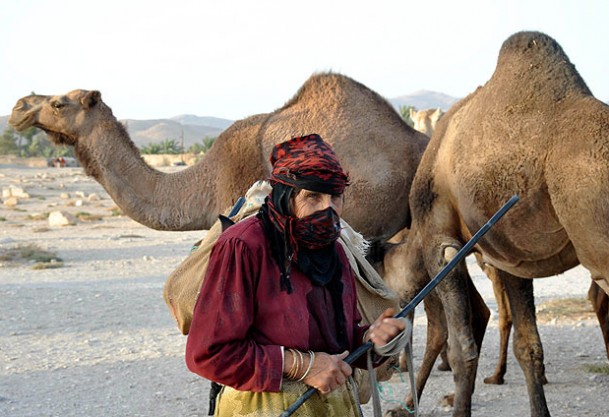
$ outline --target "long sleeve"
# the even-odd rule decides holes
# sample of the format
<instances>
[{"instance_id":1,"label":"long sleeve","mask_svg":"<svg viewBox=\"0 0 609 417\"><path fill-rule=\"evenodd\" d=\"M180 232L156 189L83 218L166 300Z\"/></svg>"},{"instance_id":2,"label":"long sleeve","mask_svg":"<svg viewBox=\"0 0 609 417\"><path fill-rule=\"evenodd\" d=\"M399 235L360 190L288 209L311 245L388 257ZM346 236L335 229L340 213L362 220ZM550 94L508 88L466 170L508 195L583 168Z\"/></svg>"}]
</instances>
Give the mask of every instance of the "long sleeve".
<instances>
[{"instance_id":1,"label":"long sleeve","mask_svg":"<svg viewBox=\"0 0 609 417\"><path fill-rule=\"evenodd\" d=\"M280 390L283 370L283 359L281 347L277 345L265 345L255 342L252 334L256 311L256 301L255 297L260 271L259 261L245 244L238 237L228 240L219 240L212 251L207 271L195 309L186 347L186 364L191 371L206 378L239 390L276 392Z\"/></svg>"}]
</instances>

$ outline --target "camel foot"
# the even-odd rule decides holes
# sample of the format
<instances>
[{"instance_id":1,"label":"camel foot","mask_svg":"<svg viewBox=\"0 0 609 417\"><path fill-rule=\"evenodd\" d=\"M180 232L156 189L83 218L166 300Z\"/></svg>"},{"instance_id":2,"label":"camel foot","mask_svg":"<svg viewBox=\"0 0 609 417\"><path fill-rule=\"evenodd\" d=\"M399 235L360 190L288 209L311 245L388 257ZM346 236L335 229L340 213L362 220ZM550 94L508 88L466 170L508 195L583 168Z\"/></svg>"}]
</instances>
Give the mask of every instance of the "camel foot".
<instances>
[{"instance_id":1,"label":"camel foot","mask_svg":"<svg viewBox=\"0 0 609 417\"><path fill-rule=\"evenodd\" d=\"M441 405L444 407L453 407L454 405L454 399L455 395L454 394L450 394L444 396L441 401Z\"/></svg>"},{"instance_id":2,"label":"camel foot","mask_svg":"<svg viewBox=\"0 0 609 417\"><path fill-rule=\"evenodd\" d=\"M503 376L495 375L491 376L483 379L485 384L502 385L504 384L504 380Z\"/></svg>"},{"instance_id":3,"label":"camel foot","mask_svg":"<svg viewBox=\"0 0 609 417\"><path fill-rule=\"evenodd\" d=\"M384 414L383 417L413 417L415 413L411 413L407 410L403 408L399 407L396 408L391 410L387 410Z\"/></svg>"}]
</instances>

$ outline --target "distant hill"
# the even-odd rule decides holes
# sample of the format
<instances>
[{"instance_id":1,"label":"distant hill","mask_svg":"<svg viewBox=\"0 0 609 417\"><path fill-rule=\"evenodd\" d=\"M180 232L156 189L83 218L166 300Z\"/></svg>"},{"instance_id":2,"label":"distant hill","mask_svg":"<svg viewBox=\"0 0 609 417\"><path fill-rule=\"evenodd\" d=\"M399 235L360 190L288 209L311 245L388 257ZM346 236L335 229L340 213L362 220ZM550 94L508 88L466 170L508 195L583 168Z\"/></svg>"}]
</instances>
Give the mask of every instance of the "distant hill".
<instances>
[{"instance_id":1,"label":"distant hill","mask_svg":"<svg viewBox=\"0 0 609 417\"><path fill-rule=\"evenodd\" d=\"M182 138L186 149L195 143L202 143L202 139L207 136L216 137L224 130L234 122L230 120L212 117L202 117L191 115L184 115L166 119L139 120L131 119L119 120L126 125L131 138L138 147L142 147L152 143L159 143L167 139L172 139L181 144ZM0 116L0 135L8 126L8 120L9 116Z\"/></svg>"},{"instance_id":2,"label":"distant hill","mask_svg":"<svg viewBox=\"0 0 609 417\"><path fill-rule=\"evenodd\" d=\"M183 138L184 148L188 148L195 143L202 143L202 139L208 136L213 137L217 137L224 129L232 124L230 120L208 117L189 116L179 116L169 119L159 119L145 120L125 119L120 122L126 125L131 138L138 147L142 147L152 143L158 143L168 139L175 140L180 144ZM208 120L214 125L202 124Z\"/></svg>"},{"instance_id":3,"label":"distant hill","mask_svg":"<svg viewBox=\"0 0 609 417\"><path fill-rule=\"evenodd\" d=\"M460 98L456 98L443 93L436 92L425 90L420 90L413 93L388 99L388 100L398 111L401 106L414 106L416 109L421 110L435 108L440 108L446 112Z\"/></svg>"},{"instance_id":4,"label":"distant hill","mask_svg":"<svg viewBox=\"0 0 609 417\"><path fill-rule=\"evenodd\" d=\"M212 127L223 130L229 127L234 121L231 120L213 117L204 117L188 114L176 116L170 119L184 125L191 125Z\"/></svg>"}]
</instances>

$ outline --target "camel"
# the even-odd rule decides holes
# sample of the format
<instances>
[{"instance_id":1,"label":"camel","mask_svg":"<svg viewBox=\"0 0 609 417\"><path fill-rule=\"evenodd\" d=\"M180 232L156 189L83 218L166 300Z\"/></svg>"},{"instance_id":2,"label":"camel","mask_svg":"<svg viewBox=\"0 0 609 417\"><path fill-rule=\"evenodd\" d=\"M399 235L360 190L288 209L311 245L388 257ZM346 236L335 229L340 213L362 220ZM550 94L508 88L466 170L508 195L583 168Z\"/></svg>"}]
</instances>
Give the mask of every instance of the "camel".
<instances>
[{"instance_id":1,"label":"camel","mask_svg":"<svg viewBox=\"0 0 609 417\"><path fill-rule=\"evenodd\" d=\"M414 124L414 129L423 133L429 137L431 137L437 123L444 113L441 108L421 110L418 111L412 108L409 110L409 115Z\"/></svg>"},{"instance_id":2,"label":"camel","mask_svg":"<svg viewBox=\"0 0 609 417\"><path fill-rule=\"evenodd\" d=\"M515 193L521 200L487 234L475 248L485 265L492 266L505 287L514 325L514 353L524 373L528 390L531 415L537 417L550 415L543 388L543 351L536 324L532 278L553 276L580 264L589 270L594 281L604 292L609 293L609 215L607 179L609 172L609 107L594 97L558 43L547 35L537 32L519 32L508 38L502 45L495 71L488 82L454 105L439 122L417 170L409 198L412 220L405 251L406 276L401 283L400 296L408 302L447 262L447 258L458 249ZM470 278L463 262L435 288L443 306L448 329L449 358L453 371L456 389L453 416L470 416L480 345L486 323L477 313L476 299L470 299Z\"/></svg>"},{"instance_id":3,"label":"camel","mask_svg":"<svg viewBox=\"0 0 609 417\"><path fill-rule=\"evenodd\" d=\"M512 322L507 299L503 285L496 275L493 267L484 264L480 256L476 255L478 263L491 281L498 306L500 340L498 361L494 374L484 379L484 383L502 385L504 381L507 363L507 350ZM375 265L387 282L391 283L403 274L400 262L403 257L403 244L406 238L408 230L404 229L391 238L383 248L382 262ZM414 124L413 128L431 137L438 121L445 113L439 108L422 110L418 111L410 108L410 117ZM439 347L434 345L442 340L447 341L447 335L442 336L436 333L447 329L444 321L438 328L433 328L428 322L428 345L421 367L421 374L428 376L437 357L435 353ZM450 370L447 355L447 346L445 342L440 351L441 362L438 366L438 370L445 371ZM438 309L441 313L440 318L445 314L440 306L432 306L428 304L438 301L437 297L431 297L425 300L425 308L431 311ZM405 359L402 354L400 365L402 370L406 370ZM421 379L417 385L421 391L426 382ZM407 398L406 403L412 405L412 398Z\"/></svg>"},{"instance_id":4,"label":"camel","mask_svg":"<svg viewBox=\"0 0 609 417\"><path fill-rule=\"evenodd\" d=\"M99 91L74 90L64 95L52 96L31 95L18 100L9 121L18 131L33 126L43 129L54 143L74 146L77 157L87 173L98 181L127 216L152 229L175 231L209 229L221 213L233 204L256 180L268 178L271 167L268 159L273 146L292 137L310 133L318 133L333 146L345 169L350 174L351 186L347 188L344 218L370 241L384 241L409 223L408 193L417 165L429 139L424 135L410 128L385 99L365 86L343 75L332 73L319 73L310 77L291 100L274 112L252 116L236 122L220 135L213 146L199 163L182 171L169 174L153 169L145 163L122 125L103 101Z\"/></svg>"}]
</instances>

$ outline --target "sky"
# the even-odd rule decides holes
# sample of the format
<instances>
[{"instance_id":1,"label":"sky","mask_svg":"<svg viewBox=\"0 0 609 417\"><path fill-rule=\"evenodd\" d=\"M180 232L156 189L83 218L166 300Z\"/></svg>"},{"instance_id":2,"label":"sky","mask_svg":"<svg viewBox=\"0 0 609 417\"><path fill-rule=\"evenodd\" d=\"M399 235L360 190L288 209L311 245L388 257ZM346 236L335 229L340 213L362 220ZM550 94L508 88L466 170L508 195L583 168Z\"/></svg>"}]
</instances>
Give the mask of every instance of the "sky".
<instances>
[{"instance_id":1,"label":"sky","mask_svg":"<svg viewBox=\"0 0 609 417\"><path fill-rule=\"evenodd\" d=\"M441 92L460 99L491 78L501 45L510 35L523 30L541 31L554 38L562 47L597 98L609 102L609 1L605 0L484 0L393 0L314 0L300 1L278 0L106 0L93 2L78 0L0 0L0 116L9 114L18 98L31 94L58 95L78 88L101 91L103 99L118 119L155 119L190 114L238 120L254 114L272 112L291 98L308 77L317 72L332 71L347 75L386 97L391 98L423 90Z\"/></svg>"}]
</instances>

